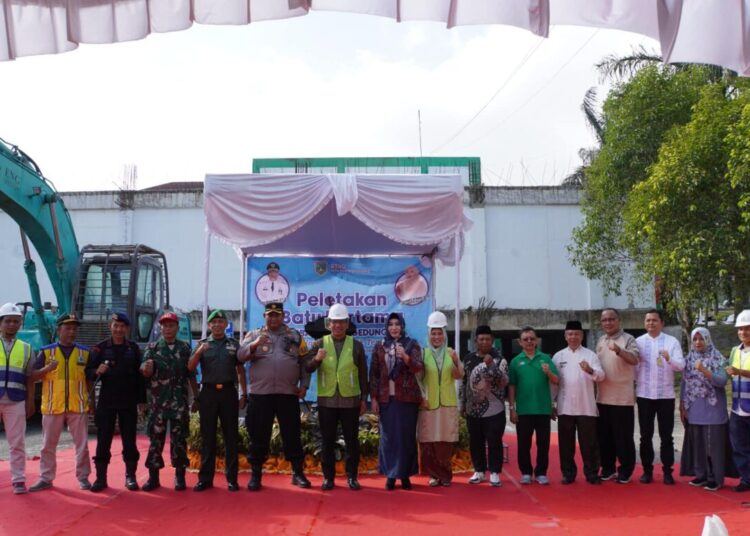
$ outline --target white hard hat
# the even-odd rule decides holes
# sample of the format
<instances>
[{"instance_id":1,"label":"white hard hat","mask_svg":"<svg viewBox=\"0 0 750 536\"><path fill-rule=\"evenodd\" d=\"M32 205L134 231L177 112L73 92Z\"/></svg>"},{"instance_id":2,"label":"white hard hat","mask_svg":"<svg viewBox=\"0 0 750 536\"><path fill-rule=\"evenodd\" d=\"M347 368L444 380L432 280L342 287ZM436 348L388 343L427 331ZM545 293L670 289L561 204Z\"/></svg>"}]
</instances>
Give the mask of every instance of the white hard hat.
<instances>
[{"instance_id":1,"label":"white hard hat","mask_svg":"<svg viewBox=\"0 0 750 536\"><path fill-rule=\"evenodd\" d=\"M445 314L439 311L435 311L429 315L427 322L428 328L445 328L448 324Z\"/></svg>"},{"instance_id":2,"label":"white hard hat","mask_svg":"<svg viewBox=\"0 0 750 536\"><path fill-rule=\"evenodd\" d=\"M737 317L735 323L735 327L739 327L750 326L750 309L746 309L741 312Z\"/></svg>"},{"instance_id":3,"label":"white hard hat","mask_svg":"<svg viewBox=\"0 0 750 536\"><path fill-rule=\"evenodd\" d=\"M0 307L0 318L7 316L12 316L23 317L22 313L19 307L12 303L6 303Z\"/></svg>"},{"instance_id":4,"label":"white hard hat","mask_svg":"<svg viewBox=\"0 0 750 536\"><path fill-rule=\"evenodd\" d=\"M327 318L330 320L349 320L349 315L348 310L346 306L340 303L334 303L330 308L328 312Z\"/></svg>"}]
</instances>

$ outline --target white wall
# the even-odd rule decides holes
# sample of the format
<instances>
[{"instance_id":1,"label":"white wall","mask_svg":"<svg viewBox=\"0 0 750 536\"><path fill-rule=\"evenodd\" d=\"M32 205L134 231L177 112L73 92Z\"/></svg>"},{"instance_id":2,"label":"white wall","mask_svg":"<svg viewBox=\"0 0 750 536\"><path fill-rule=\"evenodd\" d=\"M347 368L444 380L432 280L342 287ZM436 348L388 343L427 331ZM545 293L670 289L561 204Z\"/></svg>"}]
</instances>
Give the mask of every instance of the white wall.
<instances>
[{"instance_id":1,"label":"white wall","mask_svg":"<svg viewBox=\"0 0 750 536\"><path fill-rule=\"evenodd\" d=\"M583 278L569 262L566 248L572 229L582 219L576 196L559 189L518 189L487 189L487 199L484 208L467 208L467 213L474 222L474 227L466 237L464 255L461 265L461 307L476 306L482 296L495 301L496 308L568 310L598 309L604 306L628 308L627 297L604 296L600 284ZM122 211L117 204L117 192L62 194L75 226L79 244L142 243L163 251L167 257L172 305L185 310L201 309L203 300L203 285L205 226L200 193L138 192L134 200L135 211ZM7 215L0 212L0 254L4 261L0 270L0 303L30 300L23 267L23 254L17 227ZM236 309L240 307L240 261L233 249L212 239L209 306ZM439 307L453 308L455 294L455 269L438 265L436 302ZM55 302L54 295L41 263L36 258L43 300ZM647 308L650 304L648 296L637 299L634 306Z\"/></svg>"}]
</instances>

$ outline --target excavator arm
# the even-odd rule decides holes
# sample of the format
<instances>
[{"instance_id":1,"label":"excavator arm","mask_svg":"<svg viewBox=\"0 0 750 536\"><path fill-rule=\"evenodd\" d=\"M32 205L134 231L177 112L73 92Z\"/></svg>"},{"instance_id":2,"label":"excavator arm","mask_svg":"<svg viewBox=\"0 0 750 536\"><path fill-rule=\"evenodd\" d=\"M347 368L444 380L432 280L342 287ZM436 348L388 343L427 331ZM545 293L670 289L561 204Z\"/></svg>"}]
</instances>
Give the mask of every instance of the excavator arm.
<instances>
[{"instance_id":1,"label":"excavator arm","mask_svg":"<svg viewBox=\"0 0 750 536\"><path fill-rule=\"evenodd\" d=\"M38 320L42 343L46 344L52 341L51 326L44 322L44 315L36 275L36 267L31 259L26 238L31 241L42 260L55 294L59 310L66 312L71 311L73 289L79 258L79 249L70 216L59 195L49 181L44 177L36 164L21 150L0 140L0 208L5 212L19 225L26 258L24 266L29 282L32 302Z\"/></svg>"}]
</instances>

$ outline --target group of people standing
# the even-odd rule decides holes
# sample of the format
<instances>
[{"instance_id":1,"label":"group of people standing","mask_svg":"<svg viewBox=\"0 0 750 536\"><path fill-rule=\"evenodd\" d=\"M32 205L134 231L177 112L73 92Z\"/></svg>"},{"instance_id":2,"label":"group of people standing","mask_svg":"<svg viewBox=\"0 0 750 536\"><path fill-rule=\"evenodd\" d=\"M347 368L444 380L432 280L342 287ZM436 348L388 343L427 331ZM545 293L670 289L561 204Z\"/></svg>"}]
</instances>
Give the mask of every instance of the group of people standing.
<instances>
[{"instance_id":1,"label":"group of people standing","mask_svg":"<svg viewBox=\"0 0 750 536\"><path fill-rule=\"evenodd\" d=\"M386 478L385 489L412 489L411 477L421 468L432 486L449 486L452 480L451 459L459 434L459 415L465 416L474 471L468 483L501 486L507 397L511 422L516 425L521 484L548 484L551 420L557 419L563 485L577 480L576 437L581 450L584 477L590 485L612 480L627 485L635 469L634 418L637 405L643 484L654 481L653 433L658 422L663 483L672 485L674 457L675 372L683 371L678 409L687 429L683 469L696 477L689 483L712 491L721 488L732 460L741 479L735 491L750 491L750 310L741 312L736 323L741 344L733 349L728 363L715 348L705 327L693 330L690 353L684 357L678 340L663 332L664 320L659 310L648 311L644 322L647 333L636 339L621 329L619 312L605 308L600 320L604 332L593 351L583 347L584 331L579 321L568 321L565 331L567 346L551 357L538 349L539 338L532 327L521 328L519 341L522 351L509 362L497 351L489 325L476 328L474 350L461 358L447 344L447 318L438 310L427 318L428 338L424 346L407 335L405 321L397 312L388 316L384 338L374 346L368 371L364 346L350 334L349 314L344 304L332 304L326 317L330 333L308 345L300 333L283 323L283 303L267 303L264 326L248 333L241 342L226 336L227 314L215 309L208 318L210 333L193 351L188 343L177 339L178 317L169 311L160 318L161 337L142 351L126 337L130 321L123 313L112 314L109 337L89 350L75 342L80 323L74 314L61 316L57 323L58 341L32 356L30 347L15 337L21 322L21 310L9 303L0 308L0 412L11 449L13 493L25 493L25 419L33 413L33 383L42 381L43 444L39 480L28 491L52 488L56 468L55 453L61 430L67 425L76 447L76 475L80 488L98 492L108 487L107 472L115 423L119 423L126 471L124 484L129 491L140 489L135 477L139 454L135 441L137 416L145 409L146 391L150 389L149 446L146 463L150 476L141 488L147 492L159 488L166 432L169 428L175 490L185 490L189 410L200 413L201 466L194 492L213 488L218 425L223 433L228 490L238 491L238 410L247 407L246 425L249 435L250 491L262 490L262 469L268 453L274 419L278 420L285 458L292 464L292 484L306 489L312 485L304 473L299 406L309 387L311 374L317 373L317 401L322 440L323 491L335 488L335 448L339 423L344 435L347 487L360 491L358 422L370 398L372 412L380 416L379 470ZM89 399L97 386L95 480L91 485L87 439ZM731 377L733 400L730 418L724 388ZM530 454L533 437L538 451L533 462ZM725 456L728 435L731 439L731 457ZM194 372L200 364L200 390Z\"/></svg>"}]
</instances>

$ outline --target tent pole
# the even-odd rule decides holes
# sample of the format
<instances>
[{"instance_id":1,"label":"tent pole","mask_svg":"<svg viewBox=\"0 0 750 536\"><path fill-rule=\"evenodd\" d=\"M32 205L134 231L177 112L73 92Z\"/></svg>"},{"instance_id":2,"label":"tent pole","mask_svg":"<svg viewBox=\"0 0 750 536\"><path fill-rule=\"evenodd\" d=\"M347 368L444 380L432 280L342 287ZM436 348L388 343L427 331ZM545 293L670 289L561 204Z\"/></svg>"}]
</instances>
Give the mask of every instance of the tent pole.
<instances>
[{"instance_id":1,"label":"tent pole","mask_svg":"<svg viewBox=\"0 0 750 536\"><path fill-rule=\"evenodd\" d=\"M210 254L210 246L211 234L207 227L206 232L204 262L204 289L202 317L202 332L201 339L206 338L207 334L208 299L209 276Z\"/></svg>"},{"instance_id":2,"label":"tent pole","mask_svg":"<svg viewBox=\"0 0 750 536\"><path fill-rule=\"evenodd\" d=\"M454 343L456 352L460 354L460 272L460 231L455 234L454 245L455 271L456 276L455 281L455 286L456 290L455 295L455 312L454 310L455 334Z\"/></svg>"},{"instance_id":3,"label":"tent pole","mask_svg":"<svg viewBox=\"0 0 750 536\"><path fill-rule=\"evenodd\" d=\"M242 258L241 275L241 292L240 317L239 336L239 340L242 341L244 334L245 315L246 295L246 280L247 274L246 270L247 264L247 257L243 251Z\"/></svg>"}]
</instances>

